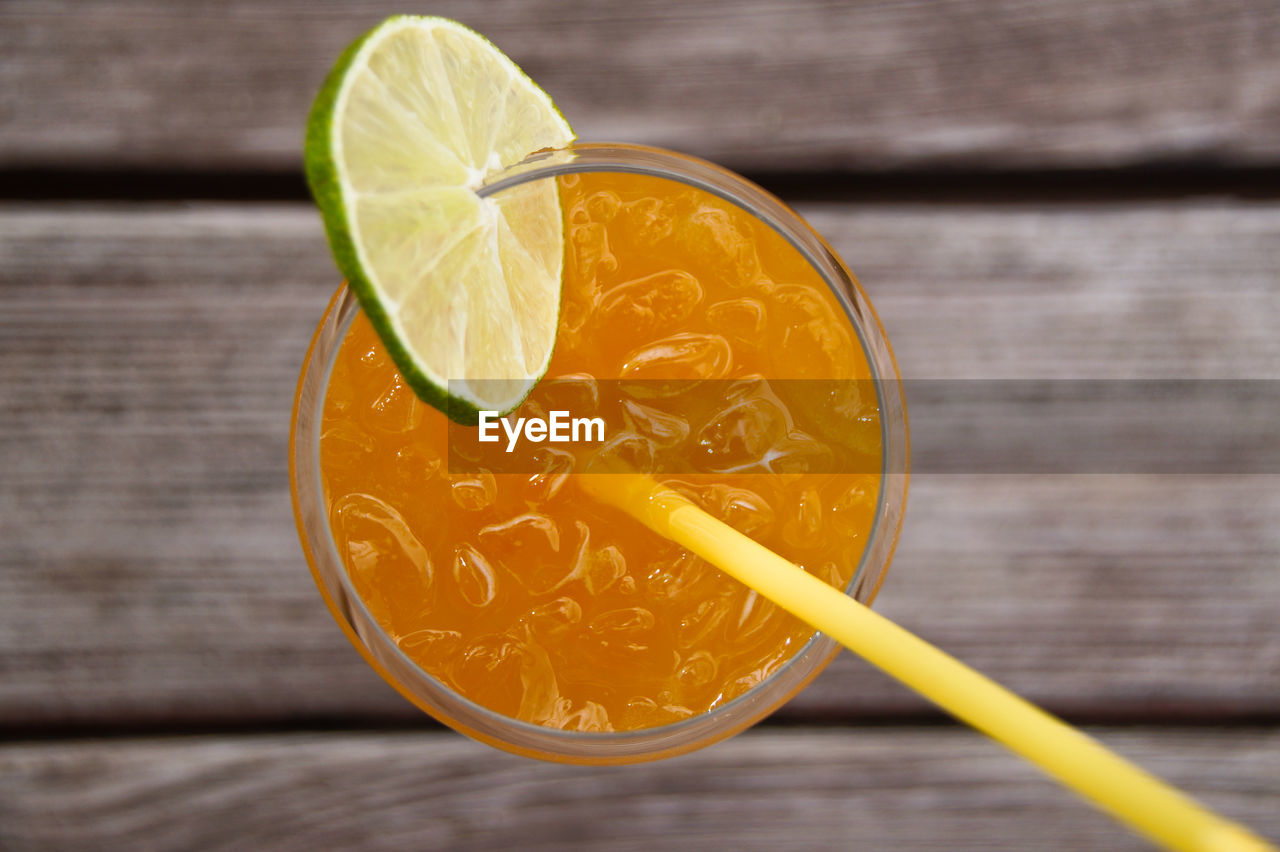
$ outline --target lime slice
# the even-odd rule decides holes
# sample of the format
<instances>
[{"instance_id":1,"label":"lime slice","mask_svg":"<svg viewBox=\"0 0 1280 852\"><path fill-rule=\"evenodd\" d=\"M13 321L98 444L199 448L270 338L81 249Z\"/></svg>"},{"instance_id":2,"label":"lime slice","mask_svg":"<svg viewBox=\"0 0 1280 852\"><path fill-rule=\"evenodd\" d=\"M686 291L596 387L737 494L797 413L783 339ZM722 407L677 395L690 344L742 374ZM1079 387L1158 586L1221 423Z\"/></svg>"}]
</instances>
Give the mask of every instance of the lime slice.
<instances>
[{"instance_id":1,"label":"lime slice","mask_svg":"<svg viewBox=\"0 0 1280 852\"><path fill-rule=\"evenodd\" d=\"M339 267L403 375L418 396L460 422L474 422L479 410L513 410L545 372L552 352L558 318L563 256L563 232L555 181L536 180L483 200L476 191L486 179L542 149L563 147L574 139L572 130L546 94L489 41L454 21L434 17L396 16L374 28L345 51L320 90L308 121L305 155L306 172Z\"/></svg>"}]
</instances>

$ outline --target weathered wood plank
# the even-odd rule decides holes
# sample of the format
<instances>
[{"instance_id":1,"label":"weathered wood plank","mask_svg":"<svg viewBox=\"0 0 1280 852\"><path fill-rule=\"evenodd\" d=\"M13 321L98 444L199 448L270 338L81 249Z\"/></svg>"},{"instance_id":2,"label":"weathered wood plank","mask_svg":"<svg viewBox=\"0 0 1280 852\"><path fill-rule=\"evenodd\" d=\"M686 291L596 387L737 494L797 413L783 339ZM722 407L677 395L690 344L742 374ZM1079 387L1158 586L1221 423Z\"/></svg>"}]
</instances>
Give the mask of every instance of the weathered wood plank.
<instances>
[{"instance_id":1,"label":"weathered wood plank","mask_svg":"<svg viewBox=\"0 0 1280 852\"><path fill-rule=\"evenodd\" d=\"M551 0L493 3L440 0L429 11L459 19L488 35L552 93L584 138L652 143L700 154L741 169L775 170L1112 166L1185 160L1240 165L1276 162L1280 146L1280 10L1270 0L1143 0L1137 3L938 0L917 3L841 4L771 0L693 5L675 0L649 0L568 8ZM311 98L342 47L385 15L404 12L404 4L383 0L337 4L139 0L9 0L0 7L0 166L60 165L294 169L300 164L301 129Z\"/></svg>"},{"instance_id":2,"label":"weathered wood plank","mask_svg":"<svg viewBox=\"0 0 1280 852\"><path fill-rule=\"evenodd\" d=\"M978 734L959 729L872 729L751 732L702 752L652 764L605 768L559 766L506 755L449 734L331 734L47 742L0 745L0 845L12 850L95 847L316 849L490 848L633 850L675 844L684 849L960 849L1117 850L1149 847ZM1152 731L1096 730L1101 740L1266 836L1280 839L1280 737L1274 729Z\"/></svg>"},{"instance_id":3,"label":"weathered wood plank","mask_svg":"<svg viewBox=\"0 0 1280 852\"><path fill-rule=\"evenodd\" d=\"M1274 334L1280 269L1280 207L1268 203L1232 204L1213 201L1147 205L1066 204L1058 206L976 208L960 204L941 207L817 204L800 207L807 220L828 238L866 286L889 333L904 377L944 379L1133 379L1280 378L1280 339Z\"/></svg>"},{"instance_id":4,"label":"weathered wood plank","mask_svg":"<svg viewBox=\"0 0 1280 852\"><path fill-rule=\"evenodd\" d=\"M284 470L288 412L298 363L334 278L314 213L301 207L9 207L0 211L0 664L0 718L9 726L338 718L412 718L413 711L370 673L331 623L306 573L294 535ZM1280 476L920 476L916 477L901 547L879 605L884 611L1025 694L1062 712L1098 718L1268 717L1280 706ZM1279 206L1188 204L1126 209L806 208L864 277L909 376L1280 376ZM921 702L851 658L843 658L785 712L840 717L920 712Z\"/></svg>"}]
</instances>

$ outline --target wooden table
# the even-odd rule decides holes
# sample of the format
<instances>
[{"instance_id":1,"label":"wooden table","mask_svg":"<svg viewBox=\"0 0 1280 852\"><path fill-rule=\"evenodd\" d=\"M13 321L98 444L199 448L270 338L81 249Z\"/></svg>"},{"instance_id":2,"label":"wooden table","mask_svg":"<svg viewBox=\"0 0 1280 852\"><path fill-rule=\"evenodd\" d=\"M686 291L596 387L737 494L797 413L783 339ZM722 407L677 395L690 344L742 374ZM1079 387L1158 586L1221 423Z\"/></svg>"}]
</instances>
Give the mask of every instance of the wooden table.
<instances>
[{"instance_id":1,"label":"wooden table","mask_svg":"<svg viewBox=\"0 0 1280 852\"><path fill-rule=\"evenodd\" d=\"M303 349L337 278L299 174L300 131L311 96L342 45L399 5L382 2L99 0L2 0L0 25L0 848L600 848L1143 849L1142 843L996 747L846 654L800 697L755 730L706 751L651 765L602 769L541 764L492 751L429 722L383 684L347 645L314 591L294 533L285 472L289 404ZM1280 379L1280 7L1272 0L802 2L637 0L600 5L442 0L428 11L459 18L493 38L553 94L584 138L649 142L709 157L759 179L812 220L863 278L909 378ZM1280 475L1202 472L1193 474L970 472L918 471L897 557L878 608L1235 818L1280 839Z\"/></svg>"}]
</instances>

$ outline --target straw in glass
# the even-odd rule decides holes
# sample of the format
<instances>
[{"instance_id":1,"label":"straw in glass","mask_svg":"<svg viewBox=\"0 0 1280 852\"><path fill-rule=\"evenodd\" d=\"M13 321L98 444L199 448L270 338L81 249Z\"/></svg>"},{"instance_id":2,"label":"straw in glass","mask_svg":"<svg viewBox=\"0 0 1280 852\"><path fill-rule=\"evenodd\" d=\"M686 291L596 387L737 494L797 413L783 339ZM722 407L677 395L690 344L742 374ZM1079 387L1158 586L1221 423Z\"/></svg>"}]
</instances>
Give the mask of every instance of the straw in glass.
<instances>
[{"instance_id":1,"label":"straw in glass","mask_svg":"<svg viewBox=\"0 0 1280 852\"><path fill-rule=\"evenodd\" d=\"M640 473L585 474L578 479L586 493L631 515L657 533L685 547L838 642L963 721L1013 750L1118 820L1166 848L1186 852L1276 852L1275 848L1242 826L1217 815L1183 793L1105 748L1096 740L1047 713L712 516L681 495Z\"/></svg>"}]
</instances>

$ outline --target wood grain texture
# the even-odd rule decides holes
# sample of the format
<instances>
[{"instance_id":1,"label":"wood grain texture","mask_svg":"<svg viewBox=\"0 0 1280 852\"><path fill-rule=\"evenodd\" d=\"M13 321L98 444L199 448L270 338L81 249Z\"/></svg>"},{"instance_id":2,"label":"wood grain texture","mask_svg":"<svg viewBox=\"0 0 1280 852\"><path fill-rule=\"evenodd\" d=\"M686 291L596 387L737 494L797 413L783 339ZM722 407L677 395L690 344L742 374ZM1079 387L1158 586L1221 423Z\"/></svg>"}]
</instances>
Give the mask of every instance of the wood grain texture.
<instances>
[{"instance_id":1,"label":"wood grain texture","mask_svg":"<svg viewBox=\"0 0 1280 852\"><path fill-rule=\"evenodd\" d=\"M294 533L285 470L289 407L299 362L335 279L314 212L300 206L153 206L92 208L51 206L0 208L0 624L0 723L13 728L68 723L137 725L415 718L415 712L370 672L331 622L310 582ZM1280 698L1280 476L937 476L916 476L898 555L878 607L1035 701L1072 716L1101 719L1275 719ZM862 275L894 343L905 374L947 377L1127 376L1278 377L1280 206L1188 203L1127 208L804 208ZM925 712L922 702L847 655L783 712L791 718L844 719Z\"/></svg>"},{"instance_id":2,"label":"wood grain texture","mask_svg":"<svg viewBox=\"0 0 1280 852\"><path fill-rule=\"evenodd\" d=\"M1269 0L1171 0L1052 2L937 0L909 3L845 4L821 0L688 3L681 0L637 0L624 4L440 0L429 11L459 19L492 38L552 94L583 138L651 143L699 154L741 169L800 170L919 168L1073 168L1185 161L1235 165L1276 163L1280 147L1280 7ZM358 2L161 0L6 0L0 9L0 166L130 166L217 169L298 169L305 113L329 66L346 44L386 15L405 11L405 4L384 0Z\"/></svg>"},{"instance_id":3,"label":"wood grain texture","mask_svg":"<svg viewBox=\"0 0 1280 852\"><path fill-rule=\"evenodd\" d=\"M698 753L653 764L606 768L558 766L505 755L450 734L354 734L210 737L0 745L0 846L15 851L55 848L257 849L650 849L864 849L1140 850L1150 847L973 732L950 728L919 729L875 728L817 732L755 731ZM1280 837L1280 733L1253 731L1144 731L1094 730L1102 741L1272 839Z\"/></svg>"}]
</instances>

